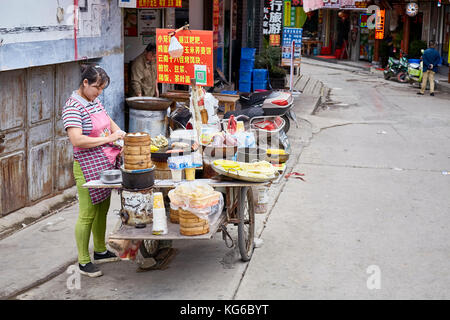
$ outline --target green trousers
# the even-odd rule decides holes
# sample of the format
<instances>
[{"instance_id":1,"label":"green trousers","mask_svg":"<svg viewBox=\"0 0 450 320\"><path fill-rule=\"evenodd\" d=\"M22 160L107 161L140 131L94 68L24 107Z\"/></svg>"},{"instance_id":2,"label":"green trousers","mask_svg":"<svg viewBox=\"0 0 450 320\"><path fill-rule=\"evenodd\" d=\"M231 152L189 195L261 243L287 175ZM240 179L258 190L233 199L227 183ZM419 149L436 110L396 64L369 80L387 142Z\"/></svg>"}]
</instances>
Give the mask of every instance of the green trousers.
<instances>
[{"instance_id":1,"label":"green trousers","mask_svg":"<svg viewBox=\"0 0 450 320\"><path fill-rule=\"evenodd\" d=\"M103 252L107 250L105 244L106 222L107 213L110 206L110 197L100 203L93 205L87 188L81 188L86 182L80 166L78 162L74 160L73 171L78 193L79 201L79 214L75 229L75 235L78 252L78 262L81 264L85 264L91 261L89 253L89 244L91 231L93 235L94 251L97 252Z\"/></svg>"}]
</instances>

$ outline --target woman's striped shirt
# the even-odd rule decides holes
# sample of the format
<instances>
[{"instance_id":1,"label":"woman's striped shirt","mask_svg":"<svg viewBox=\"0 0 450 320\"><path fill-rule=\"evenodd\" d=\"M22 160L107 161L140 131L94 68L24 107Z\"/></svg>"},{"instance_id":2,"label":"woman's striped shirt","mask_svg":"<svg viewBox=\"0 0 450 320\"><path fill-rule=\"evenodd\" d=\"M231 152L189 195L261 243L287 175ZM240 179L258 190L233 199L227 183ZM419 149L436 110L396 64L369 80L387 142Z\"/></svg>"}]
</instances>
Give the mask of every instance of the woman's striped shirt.
<instances>
[{"instance_id":1,"label":"woman's striped shirt","mask_svg":"<svg viewBox=\"0 0 450 320\"><path fill-rule=\"evenodd\" d=\"M66 131L68 127L73 127L82 128L82 135L89 135L92 129L92 124L89 114L90 114L94 114L105 110L102 105L99 99L97 97L93 102L89 102L85 99L80 96L74 91L71 95L66 102L62 114L63 124ZM86 109L89 113L86 112Z\"/></svg>"}]
</instances>

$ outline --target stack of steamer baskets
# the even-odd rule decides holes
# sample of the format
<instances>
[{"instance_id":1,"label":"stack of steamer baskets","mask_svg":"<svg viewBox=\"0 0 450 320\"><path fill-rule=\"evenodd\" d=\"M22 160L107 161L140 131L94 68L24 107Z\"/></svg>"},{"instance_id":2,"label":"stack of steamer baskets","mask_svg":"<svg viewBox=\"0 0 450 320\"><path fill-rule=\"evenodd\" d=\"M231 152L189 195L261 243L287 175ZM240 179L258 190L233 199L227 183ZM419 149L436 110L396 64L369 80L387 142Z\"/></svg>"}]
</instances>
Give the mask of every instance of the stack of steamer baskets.
<instances>
[{"instance_id":1,"label":"stack of steamer baskets","mask_svg":"<svg viewBox=\"0 0 450 320\"><path fill-rule=\"evenodd\" d=\"M209 220L208 216L213 213L214 209L217 208L222 197L221 193L216 191L211 186L204 184L186 183L178 186L174 189L169 191L170 205L170 219L174 224L178 220L180 227L180 234L187 236L194 236L209 233Z\"/></svg>"},{"instance_id":2,"label":"stack of steamer baskets","mask_svg":"<svg viewBox=\"0 0 450 320\"><path fill-rule=\"evenodd\" d=\"M122 174L122 189L120 189L121 203L122 204L120 214L123 222L128 225L132 225L142 229L147 224L152 223L153 217L152 203L154 180L154 167L151 158L151 143L150 134L143 132L129 133L124 138L124 163L121 168Z\"/></svg>"},{"instance_id":3,"label":"stack of steamer baskets","mask_svg":"<svg viewBox=\"0 0 450 320\"><path fill-rule=\"evenodd\" d=\"M151 159L151 138L149 134L144 132L139 132L137 133L130 133L125 136L124 141L124 168L127 170L134 170L149 169L153 167Z\"/></svg>"}]
</instances>

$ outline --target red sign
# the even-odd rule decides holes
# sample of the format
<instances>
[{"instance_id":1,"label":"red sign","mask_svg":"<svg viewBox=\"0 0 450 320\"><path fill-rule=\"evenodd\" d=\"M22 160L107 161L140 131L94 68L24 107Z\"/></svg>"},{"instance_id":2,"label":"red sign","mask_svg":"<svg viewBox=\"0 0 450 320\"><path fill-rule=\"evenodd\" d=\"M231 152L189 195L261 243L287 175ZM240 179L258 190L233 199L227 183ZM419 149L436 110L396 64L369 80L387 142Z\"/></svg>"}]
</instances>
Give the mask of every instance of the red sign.
<instances>
[{"instance_id":1,"label":"red sign","mask_svg":"<svg viewBox=\"0 0 450 320\"><path fill-rule=\"evenodd\" d=\"M280 46L281 44L281 36L278 34L270 34L269 37L270 46Z\"/></svg>"},{"instance_id":2,"label":"red sign","mask_svg":"<svg viewBox=\"0 0 450 320\"><path fill-rule=\"evenodd\" d=\"M385 10L377 10L376 13L375 39L380 39L380 40L384 38L384 34L385 16Z\"/></svg>"},{"instance_id":3,"label":"red sign","mask_svg":"<svg viewBox=\"0 0 450 320\"><path fill-rule=\"evenodd\" d=\"M171 7L182 7L182 0L137 0L136 7L137 8L152 8Z\"/></svg>"},{"instance_id":4,"label":"red sign","mask_svg":"<svg viewBox=\"0 0 450 320\"><path fill-rule=\"evenodd\" d=\"M168 52L171 37L169 33L175 31L172 29L156 29L157 63L157 80L161 83L166 83L187 85L191 84L191 79L195 78L198 85L205 86L213 86L214 81L213 76L213 32L200 30L184 30L177 32L175 36L184 49L182 57L176 58L172 58Z\"/></svg>"},{"instance_id":5,"label":"red sign","mask_svg":"<svg viewBox=\"0 0 450 320\"><path fill-rule=\"evenodd\" d=\"M220 7L219 0L213 0L213 46L214 50L218 48L219 34L220 11Z\"/></svg>"}]
</instances>

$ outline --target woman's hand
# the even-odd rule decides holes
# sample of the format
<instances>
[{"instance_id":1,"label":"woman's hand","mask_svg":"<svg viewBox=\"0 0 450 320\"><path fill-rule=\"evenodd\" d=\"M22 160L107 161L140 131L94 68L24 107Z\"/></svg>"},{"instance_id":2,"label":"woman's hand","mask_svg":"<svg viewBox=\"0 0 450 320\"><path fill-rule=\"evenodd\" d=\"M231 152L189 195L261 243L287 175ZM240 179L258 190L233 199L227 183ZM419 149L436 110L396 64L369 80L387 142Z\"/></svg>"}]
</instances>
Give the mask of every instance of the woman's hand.
<instances>
[{"instance_id":1,"label":"woman's hand","mask_svg":"<svg viewBox=\"0 0 450 320\"><path fill-rule=\"evenodd\" d=\"M111 143L115 141L124 137L125 135L124 131L118 130L114 132L108 136L109 142L111 142Z\"/></svg>"}]
</instances>

